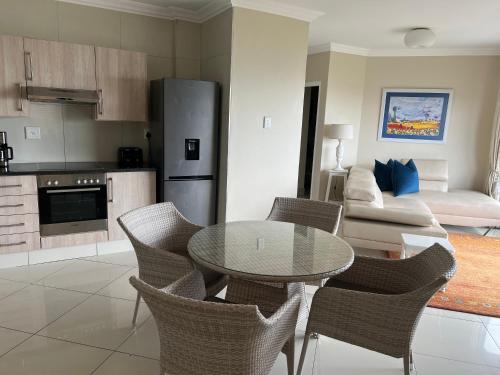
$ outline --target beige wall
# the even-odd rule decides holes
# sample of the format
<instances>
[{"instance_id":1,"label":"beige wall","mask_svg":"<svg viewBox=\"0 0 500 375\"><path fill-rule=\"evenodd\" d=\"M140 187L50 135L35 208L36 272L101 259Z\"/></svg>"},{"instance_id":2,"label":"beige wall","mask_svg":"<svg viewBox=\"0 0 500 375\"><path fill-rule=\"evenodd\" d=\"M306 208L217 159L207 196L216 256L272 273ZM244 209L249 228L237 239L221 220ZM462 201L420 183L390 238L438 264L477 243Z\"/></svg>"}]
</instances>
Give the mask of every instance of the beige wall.
<instances>
[{"instance_id":1,"label":"beige wall","mask_svg":"<svg viewBox=\"0 0 500 375\"><path fill-rule=\"evenodd\" d=\"M227 197L226 220L265 219L276 196L295 196L297 189L302 111L306 66L308 35L308 23L297 20L239 8L233 8L233 31L231 73L230 122L228 157ZM272 117L273 124L271 129L263 129L262 125L264 116Z\"/></svg>"},{"instance_id":2,"label":"beige wall","mask_svg":"<svg viewBox=\"0 0 500 375\"><path fill-rule=\"evenodd\" d=\"M306 78L306 83L311 83L316 82L320 84L320 88L318 104L318 111L316 131L312 178L311 185L311 199L318 199L319 196L322 154L324 133L325 115L326 102L328 87L331 55L328 51L324 53L310 55L307 57Z\"/></svg>"},{"instance_id":3,"label":"beige wall","mask_svg":"<svg viewBox=\"0 0 500 375\"><path fill-rule=\"evenodd\" d=\"M449 160L449 184L451 188L468 188L483 189L488 167L488 157L496 94L499 85L500 57L411 57L369 58L368 60L358 152L358 163L372 166L374 158L385 160L389 158L443 158ZM427 144L384 142L377 141L377 136L382 92L382 88L454 88L454 96L446 144Z\"/></svg>"},{"instance_id":4,"label":"beige wall","mask_svg":"<svg viewBox=\"0 0 500 375\"><path fill-rule=\"evenodd\" d=\"M162 77L199 78L201 66L200 53L201 26L187 22L166 20L49 0L0 0L0 34L16 35L51 40L88 44L139 51L147 53L149 80ZM30 118L18 119L0 118L0 130L8 130L9 142L16 149L14 162L59 161L113 161L117 159L117 148L122 145L142 146L147 156L144 134L147 124L118 122L97 122L92 120L92 108L88 106L49 104L34 104ZM41 126L42 140L24 140L24 126Z\"/></svg>"},{"instance_id":5,"label":"beige wall","mask_svg":"<svg viewBox=\"0 0 500 375\"><path fill-rule=\"evenodd\" d=\"M220 136L219 157L218 198L218 222L224 222L226 213L227 175L228 138L229 126L229 106L230 90L231 68L231 48L232 26L232 8L207 21L201 25L201 79L220 82L221 88Z\"/></svg>"},{"instance_id":6,"label":"beige wall","mask_svg":"<svg viewBox=\"0 0 500 375\"><path fill-rule=\"evenodd\" d=\"M327 52L307 56L307 82L316 81L321 82L320 103L318 122L318 129L316 133L315 159L312 194L312 199L324 199L328 177L328 170L334 168L336 164L336 149L338 142L324 137L324 124L351 124L354 128L354 139L344 141L345 148L343 166L351 166L357 163L358 143L358 138L361 120L367 58L362 56L333 52Z\"/></svg>"}]
</instances>

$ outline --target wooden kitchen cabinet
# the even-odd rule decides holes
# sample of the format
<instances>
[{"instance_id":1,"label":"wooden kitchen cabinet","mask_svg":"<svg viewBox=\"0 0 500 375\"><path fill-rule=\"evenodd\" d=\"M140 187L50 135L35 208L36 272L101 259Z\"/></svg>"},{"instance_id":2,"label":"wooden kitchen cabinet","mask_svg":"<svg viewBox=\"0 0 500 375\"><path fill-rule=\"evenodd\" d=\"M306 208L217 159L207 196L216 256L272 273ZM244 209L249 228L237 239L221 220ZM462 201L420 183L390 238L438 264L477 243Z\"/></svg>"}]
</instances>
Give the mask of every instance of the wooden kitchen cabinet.
<instances>
[{"instance_id":1,"label":"wooden kitchen cabinet","mask_svg":"<svg viewBox=\"0 0 500 375\"><path fill-rule=\"evenodd\" d=\"M99 47L95 47L96 59L96 72L97 86L99 97L99 102L97 106L97 120L118 121L134 121L143 122L147 121L147 70L146 57L145 53Z\"/></svg>"},{"instance_id":2,"label":"wooden kitchen cabinet","mask_svg":"<svg viewBox=\"0 0 500 375\"><path fill-rule=\"evenodd\" d=\"M24 60L26 80L29 86L36 86L56 88L96 90L95 63L95 55L94 46L24 38Z\"/></svg>"},{"instance_id":3,"label":"wooden kitchen cabinet","mask_svg":"<svg viewBox=\"0 0 500 375\"><path fill-rule=\"evenodd\" d=\"M24 53L23 44L23 38L14 36L0 36L0 116L5 117L16 117L28 115L28 104L24 96L25 84Z\"/></svg>"},{"instance_id":4,"label":"wooden kitchen cabinet","mask_svg":"<svg viewBox=\"0 0 500 375\"><path fill-rule=\"evenodd\" d=\"M125 172L107 173L108 197L108 237L109 241L116 240L126 239L127 237L117 222L118 217L134 209L156 203L156 173L152 171L144 172Z\"/></svg>"}]
</instances>

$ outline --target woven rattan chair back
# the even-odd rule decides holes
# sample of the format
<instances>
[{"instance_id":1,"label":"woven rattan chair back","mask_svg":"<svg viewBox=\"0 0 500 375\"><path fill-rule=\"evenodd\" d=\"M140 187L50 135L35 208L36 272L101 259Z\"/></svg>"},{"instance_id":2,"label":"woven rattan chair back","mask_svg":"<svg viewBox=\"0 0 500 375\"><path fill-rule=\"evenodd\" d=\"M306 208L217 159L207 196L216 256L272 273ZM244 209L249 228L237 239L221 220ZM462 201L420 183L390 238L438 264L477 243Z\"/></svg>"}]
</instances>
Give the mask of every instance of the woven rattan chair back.
<instances>
[{"instance_id":1,"label":"woven rattan chair back","mask_svg":"<svg viewBox=\"0 0 500 375\"><path fill-rule=\"evenodd\" d=\"M138 262L140 279L155 287L161 288L182 277L194 269L193 264L188 255L186 248L189 240L201 227L191 223L181 215L171 201L148 206L131 211L121 216L118 221L132 243Z\"/></svg>"},{"instance_id":2,"label":"woven rattan chair back","mask_svg":"<svg viewBox=\"0 0 500 375\"><path fill-rule=\"evenodd\" d=\"M272 209L267 219L268 220L288 222L316 228L335 234L337 233L342 211L342 205L337 203L316 201L307 199L282 197L276 197Z\"/></svg>"},{"instance_id":3,"label":"woven rattan chair back","mask_svg":"<svg viewBox=\"0 0 500 375\"><path fill-rule=\"evenodd\" d=\"M130 277L130 282L144 298L155 319L159 333L161 350L160 359L163 374L176 375L204 375L208 374L227 375L231 374L248 375L261 375L268 374L281 350L288 338L284 334L281 342L272 348L268 344L273 338L280 335L261 314L256 305L237 305L202 301L206 296L202 274L196 270L162 290L155 288L134 277Z\"/></svg>"}]
</instances>

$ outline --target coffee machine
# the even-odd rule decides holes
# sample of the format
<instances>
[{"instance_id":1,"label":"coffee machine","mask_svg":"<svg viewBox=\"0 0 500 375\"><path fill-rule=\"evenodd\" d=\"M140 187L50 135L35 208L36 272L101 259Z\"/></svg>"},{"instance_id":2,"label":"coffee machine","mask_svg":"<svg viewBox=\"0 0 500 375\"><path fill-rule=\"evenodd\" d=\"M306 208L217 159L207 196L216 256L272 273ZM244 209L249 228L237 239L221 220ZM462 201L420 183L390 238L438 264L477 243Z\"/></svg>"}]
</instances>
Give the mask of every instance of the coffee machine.
<instances>
[{"instance_id":1,"label":"coffee machine","mask_svg":"<svg viewBox=\"0 0 500 375\"><path fill-rule=\"evenodd\" d=\"M9 161L13 159L13 151L12 147L9 147L7 141L7 132L3 131L0 131L0 173L3 172L7 172L9 168Z\"/></svg>"}]
</instances>

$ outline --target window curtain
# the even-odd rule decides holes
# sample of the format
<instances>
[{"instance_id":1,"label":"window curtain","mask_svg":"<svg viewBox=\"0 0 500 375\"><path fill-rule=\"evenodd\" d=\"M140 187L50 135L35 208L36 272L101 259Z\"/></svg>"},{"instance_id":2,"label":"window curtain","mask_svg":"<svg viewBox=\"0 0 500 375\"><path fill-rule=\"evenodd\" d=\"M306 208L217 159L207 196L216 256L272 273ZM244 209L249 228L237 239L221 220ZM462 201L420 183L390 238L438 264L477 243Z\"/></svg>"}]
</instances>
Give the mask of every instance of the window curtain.
<instances>
[{"instance_id":1,"label":"window curtain","mask_svg":"<svg viewBox=\"0 0 500 375\"><path fill-rule=\"evenodd\" d=\"M498 200L500 200L500 89L497 95L497 102L494 119L490 153L490 159L489 174L487 184L487 191L489 195Z\"/></svg>"}]
</instances>

